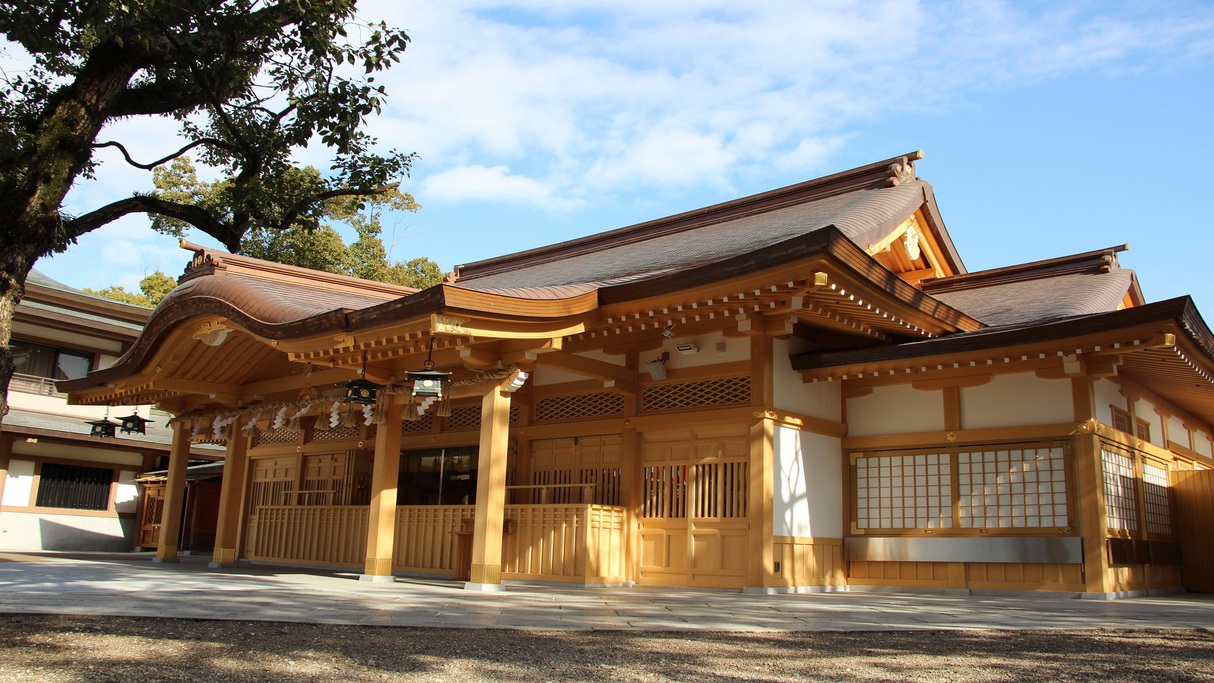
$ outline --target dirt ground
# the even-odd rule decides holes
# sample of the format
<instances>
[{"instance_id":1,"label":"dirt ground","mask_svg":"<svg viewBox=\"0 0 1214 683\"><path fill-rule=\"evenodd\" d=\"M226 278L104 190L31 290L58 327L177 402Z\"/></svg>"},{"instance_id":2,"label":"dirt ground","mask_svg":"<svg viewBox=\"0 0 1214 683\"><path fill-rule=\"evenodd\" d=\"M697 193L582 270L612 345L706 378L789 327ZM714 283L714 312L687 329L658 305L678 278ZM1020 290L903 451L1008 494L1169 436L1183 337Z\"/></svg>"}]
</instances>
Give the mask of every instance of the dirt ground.
<instances>
[{"instance_id":1,"label":"dirt ground","mask_svg":"<svg viewBox=\"0 0 1214 683\"><path fill-rule=\"evenodd\" d=\"M1214 630L821 632L795 633L589 632L396 628L260 622L24 615L0 615L0 681L38 682L95 681L559 681L1031 681L1050 679L1085 681L1214 681Z\"/></svg>"}]
</instances>

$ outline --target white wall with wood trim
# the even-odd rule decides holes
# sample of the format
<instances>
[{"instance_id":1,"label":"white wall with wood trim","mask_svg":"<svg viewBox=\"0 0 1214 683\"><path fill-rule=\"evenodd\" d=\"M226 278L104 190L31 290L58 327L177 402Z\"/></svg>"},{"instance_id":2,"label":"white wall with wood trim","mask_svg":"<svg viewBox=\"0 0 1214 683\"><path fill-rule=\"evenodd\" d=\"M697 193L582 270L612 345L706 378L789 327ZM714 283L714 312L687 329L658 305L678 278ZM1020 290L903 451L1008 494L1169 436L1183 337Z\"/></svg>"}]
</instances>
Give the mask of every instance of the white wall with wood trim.
<instances>
[{"instance_id":1,"label":"white wall with wood trim","mask_svg":"<svg viewBox=\"0 0 1214 683\"><path fill-rule=\"evenodd\" d=\"M918 391L909 384L874 387L871 394L847 399L848 435L852 437L925 432L938 432L944 430L944 409L940 391Z\"/></svg>"},{"instance_id":2,"label":"white wall with wood trim","mask_svg":"<svg viewBox=\"0 0 1214 683\"><path fill-rule=\"evenodd\" d=\"M1194 431L1193 437L1194 443L1194 450L1200 454L1209 457L1214 457L1214 444L1211 443L1211 439L1208 432L1199 429Z\"/></svg>"},{"instance_id":3,"label":"white wall with wood trim","mask_svg":"<svg viewBox=\"0 0 1214 683\"><path fill-rule=\"evenodd\" d=\"M651 352L642 352L639 359L643 363L658 357L665 352L671 354L666 365L669 370L698 367L745 361L750 359L750 347L748 339L726 338L720 331L707 334L679 337L664 341L661 348ZM689 355L682 353L676 348L682 344L691 344L699 350Z\"/></svg>"},{"instance_id":4,"label":"white wall with wood trim","mask_svg":"<svg viewBox=\"0 0 1214 683\"><path fill-rule=\"evenodd\" d=\"M773 374L774 408L838 422L842 420L842 404L840 396L841 382L803 382L800 374L792 369L789 356L809 348L806 341L795 338L788 340L775 340L773 350Z\"/></svg>"},{"instance_id":5,"label":"white wall with wood trim","mask_svg":"<svg viewBox=\"0 0 1214 683\"><path fill-rule=\"evenodd\" d=\"M1070 379L1042 379L1029 372L994 376L989 383L976 387L967 387L960 390L961 423L963 429L978 429L1061 423L1073 420L1074 412Z\"/></svg>"},{"instance_id":6,"label":"white wall with wood trim","mask_svg":"<svg viewBox=\"0 0 1214 683\"><path fill-rule=\"evenodd\" d=\"M576 373L559 370L543 366L542 359L533 376L528 381L537 386L583 381L588 377ZM625 366L625 356L618 354L609 354L596 350L591 350L574 354L580 357L602 362L622 367Z\"/></svg>"},{"instance_id":7,"label":"white wall with wood trim","mask_svg":"<svg viewBox=\"0 0 1214 683\"><path fill-rule=\"evenodd\" d=\"M1191 448L1189 432L1182 419L1174 415L1167 416L1167 440L1175 442L1186 448Z\"/></svg>"},{"instance_id":8,"label":"white wall with wood trim","mask_svg":"<svg viewBox=\"0 0 1214 683\"><path fill-rule=\"evenodd\" d=\"M1094 395L1096 414L1098 421L1109 426L1113 426L1112 407L1128 412L1128 404L1125 398L1120 392L1120 387L1114 382L1104 378L1098 378L1094 383Z\"/></svg>"},{"instance_id":9,"label":"white wall with wood trim","mask_svg":"<svg viewBox=\"0 0 1214 683\"><path fill-rule=\"evenodd\" d=\"M1156 406L1151 402L1142 398L1138 398L1134 404L1134 416L1136 420L1142 420L1150 423L1150 437L1149 441L1157 446L1166 448L1166 444L1163 437L1163 421L1159 413L1156 412Z\"/></svg>"},{"instance_id":10,"label":"white wall with wood trim","mask_svg":"<svg viewBox=\"0 0 1214 683\"><path fill-rule=\"evenodd\" d=\"M773 535L780 536L827 538L839 538L843 536L842 495L845 488L840 439L801 431L777 424L774 433Z\"/></svg>"},{"instance_id":11,"label":"white wall with wood trim","mask_svg":"<svg viewBox=\"0 0 1214 683\"><path fill-rule=\"evenodd\" d=\"M35 467L35 462L27 460L20 460L13 458L9 464L2 499L0 499L0 505L24 507L31 505Z\"/></svg>"}]
</instances>

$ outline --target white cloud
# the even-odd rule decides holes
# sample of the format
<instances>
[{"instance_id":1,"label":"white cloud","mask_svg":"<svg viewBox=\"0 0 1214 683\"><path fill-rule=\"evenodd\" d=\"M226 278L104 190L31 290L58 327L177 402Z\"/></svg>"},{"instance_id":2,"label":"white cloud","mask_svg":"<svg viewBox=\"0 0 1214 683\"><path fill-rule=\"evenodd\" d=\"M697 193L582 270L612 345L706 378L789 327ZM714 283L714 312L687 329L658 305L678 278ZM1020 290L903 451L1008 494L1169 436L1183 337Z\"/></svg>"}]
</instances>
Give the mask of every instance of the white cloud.
<instances>
[{"instance_id":1,"label":"white cloud","mask_svg":"<svg viewBox=\"0 0 1214 683\"><path fill-rule=\"evenodd\" d=\"M455 202L462 201L487 201L531 205L545 209L566 210L577 208L580 202L559 197L554 187L535 179L511 174L506 166L489 167L473 165L459 167L428 176L422 189L425 195L441 201Z\"/></svg>"}]
</instances>

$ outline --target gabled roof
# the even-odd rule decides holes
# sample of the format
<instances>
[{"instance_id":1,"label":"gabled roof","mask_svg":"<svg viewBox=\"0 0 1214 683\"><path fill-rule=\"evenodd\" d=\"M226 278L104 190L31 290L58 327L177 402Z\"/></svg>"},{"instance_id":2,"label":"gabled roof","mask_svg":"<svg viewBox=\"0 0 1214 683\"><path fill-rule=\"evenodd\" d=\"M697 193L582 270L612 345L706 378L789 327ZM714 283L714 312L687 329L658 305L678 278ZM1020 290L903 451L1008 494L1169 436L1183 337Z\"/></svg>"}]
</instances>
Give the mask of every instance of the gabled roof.
<instances>
[{"instance_id":1,"label":"gabled roof","mask_svg":"<svg viewBox=\"0 0 1214 683\"><path fill-rule=\"evenodd\" d=\"M925 292L993 327L1028 324L1117 310L1128 294L1138 303L1142 300L1133 271L1119 269L1116 254L1129 246L1119 246L1079 254L1007 267L924 281L922 287Z\"/></svg>"},{"instance_id":2,"label":"gabled roof","mask_svg":"<svg viewBox=\"0 0 1214 683\"><path fill-rule=\"evenodd\" d=\"M16 311L16 320L126 342L136 337L151 313L150 309L110 299L76 289L59 282L34 269L28 274L25 286L25 294Z\"/></svg>"},{"instance_id":3,"label":"gabled roof","mask_svg":"<svg viewBox=\"0 0 1214 683\"><path fill-rule=\"evenodd\" d=\"M734 258L832 226L862 249L882 239L924 204L935 205L928 184L915 177L914 161L923 155L915 152L819 179L632 226L457 267L457 284L468 289L494 290L592 284L602 286L646 280ZM954 271L964 272L964 268L942 226L931 225ZM934 206L927 215L935 216Z\"/></svg>"}]
</instances>

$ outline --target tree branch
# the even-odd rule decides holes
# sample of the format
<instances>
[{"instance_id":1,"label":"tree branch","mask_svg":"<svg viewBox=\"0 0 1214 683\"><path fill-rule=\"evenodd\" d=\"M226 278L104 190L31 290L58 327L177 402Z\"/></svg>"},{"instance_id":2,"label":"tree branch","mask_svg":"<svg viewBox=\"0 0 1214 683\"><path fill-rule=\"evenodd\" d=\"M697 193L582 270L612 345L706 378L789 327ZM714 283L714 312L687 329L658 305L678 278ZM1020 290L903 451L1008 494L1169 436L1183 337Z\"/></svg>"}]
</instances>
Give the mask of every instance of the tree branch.
<instances>
[{"instance_id":1,"label":"tree branch","mask_svg":"<svg viewBox=\"0 0 1214 683\"><path fill-rule=\"evenodd\" d=\"M137 195L127 198L121 199L70 220L64 221L64 229L68 236L73 239L129 214L140 213L159 214L180 220L219 240L229 251L236 252L239 248L241 235L232 230L230 226L219 220L206 210L196 206L163 200L156 197L144 195Z\"/></svg>"},{"instance_id":2,"label":"tree branch","mask_svg":"<svg viewBox=\"0 0 1214 683\"><path fill-rule=\"evenodd\" d=\"M115 147L120 151L129 165L145 170L151 170L165 163L181 156L191 149L207 144L231 151L235 151L231 146L216 138L204 138L190 143L173 153L151 163L145 164L134 161L126 149L121 143L114 141L94 144L92 148Z\"/></svg>"},{"instance_id":3,"label":"tree branch","mask_svg":"<svg viewBox=\"0 0 1214 683\"><path fill-rule=\"evenodd\" d=\"M331 199L339 197L371 196L383 194L399 188L399 182L372 188L339 188L318 193L295 203L289 211L285 212L281 221L273 227L280 229L288 229L306 207Z\"/></svg>"}]
</instances>

